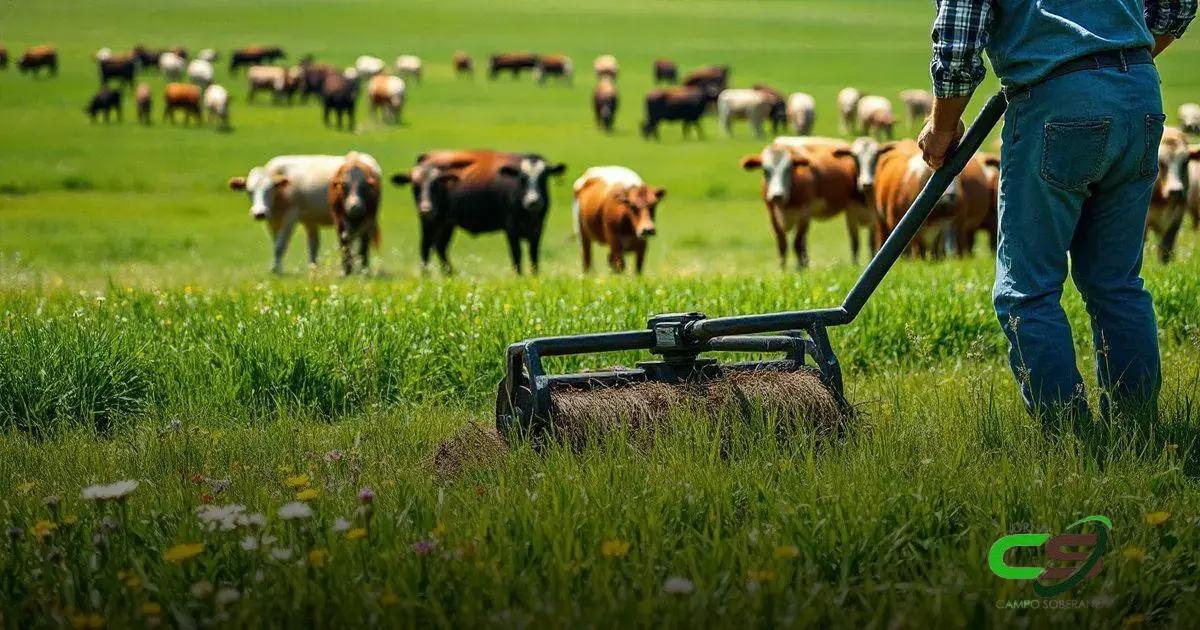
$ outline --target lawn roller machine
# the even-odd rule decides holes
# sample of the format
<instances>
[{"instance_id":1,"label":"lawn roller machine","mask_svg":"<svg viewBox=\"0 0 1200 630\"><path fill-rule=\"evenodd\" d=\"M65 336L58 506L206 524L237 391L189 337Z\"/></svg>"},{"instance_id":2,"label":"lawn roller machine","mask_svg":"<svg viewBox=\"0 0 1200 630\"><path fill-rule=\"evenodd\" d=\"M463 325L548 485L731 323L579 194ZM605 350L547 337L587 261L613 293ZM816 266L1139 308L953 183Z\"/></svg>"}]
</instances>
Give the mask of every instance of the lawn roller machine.
<instances>
[{"instance_id":1,"label":"lawn roller machine","mask_svg":"<svg viewBox=\"0 0 1200 630\"><path fill-rule=\"evenodd\" d=\"M507 347L506 375L498 387L496 422L498 431L508 438L575 432L582 426L642 425L664 417L673 406L692 403L709 409L727 402L753 403L775 412L791 413L795 419L819 425L837 426L853 413L844 396L841 368L829 340L828 328L851 323L918 232L942 196L1001 119L1008 103L1002 93L991 97L955 149L931 178L855 283L840 306L813 310L713 318L697 312L665 314L651 317L645 330L529 339ZM659 358L639 363L635 367L574 374L546 374L543 358L637 350L648 351ZM784 355L780 358L723 364L702 354L728 353Z\"/></svg>"}]
</instances>

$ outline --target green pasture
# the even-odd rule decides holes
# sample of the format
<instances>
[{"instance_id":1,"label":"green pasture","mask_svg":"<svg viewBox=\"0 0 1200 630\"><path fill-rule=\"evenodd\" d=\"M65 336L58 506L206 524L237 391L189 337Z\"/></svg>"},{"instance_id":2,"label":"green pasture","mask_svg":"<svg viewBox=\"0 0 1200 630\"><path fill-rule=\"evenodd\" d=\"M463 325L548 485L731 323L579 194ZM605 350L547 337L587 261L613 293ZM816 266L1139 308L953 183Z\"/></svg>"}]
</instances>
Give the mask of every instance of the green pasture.
<instances>
[{"instance_id":1,"label":"green pasture","mask_svg":"<svg viewBox=\"0 0 1200 630\"><path fill-rule=\"evenodd\" d=\"M738 169L739 158L763 146L743 124L727 139L708 117L705 140L682 140L677 125L649 143L636 133L653 58L671 57L683 68L726 62L737 86L760 82L817 96L819 135L837 135L834 95L848 85L896 99L902 89L926 86L933 3L923 0L625 0L187 1L43 0L0 4L0 40L14 60L27 45L53 43L60 49L60 76L40 79L0 70L0 522L0 627L349 627L366 625L439 627L814 626L842 627L1132 625L1188 626L1199 612L1200 441L1200 262L1195 231L1182 234L1179 259L1167 267L1148 256L1145 275L1160 318L1165 384L1160 414L1046 427L1021 409L990 303L993 264L985 248L966 261L901 262L854 325L832 332L859 420L837 441L780 428L768 417L681 414L659 434L599 438L581 450L514 444L507 453L465 448L466 468L447 475L433 461L467 423L489 424L504 346L527 336L638 328L654 313L693 309L721 316L837 304L857 276L840 219L811 231L812 269L779 269L757 177ZM459 275L421 274L410 191L384 190L382 248L369 275L341 276L327 231L319 268L308 270L298 233L281 278L269 275L270 244L226 181L277 154L371 152L390 173L431 148L478 148L541 152L569 168L553 186L541 277L513 277L502 235L457 236L451 250ZM145 75L156 97L153 126L139 126L128 102L124 124L90 124L81 110L97 87L94 50L137 45L220 49L263 42L343 66L361 54L422 56L426 79L410 86L402 126L372 122L363 103L355 133L323 128L318 105L246 104L246 83L218 61L216 79L233 93L231 133L161 123L161 77ZM578 245L570 240L570 184L587 166L621 163L667 189L644 278L579 273ZM1114 525L1102 572L1060 598L1040 600L1029 583L1002 581L986 568L987 547L1006 532L1058 533L1091 513L1107 515ZM574 85L485 78L488 53L515 50L570 54L577 68ZM1200 44L1189 34L1161 59L1166 111L1200 98ZM604 52L619 57L621 103L613 136L595 130L590 111L591 60ZM268 523L208 532L195 512L204 505L240 504ZM1064 298L1084 374L1093 371L1085 306L1072 289ZM127 500L97 503L80 497L83 487L122 479L140 482ZM555 362L563 371L637 361L623 354ZM475 79L454 78L449 59L459 49L476 57ZM314 509L312 517L286 521L277 510L298 499ZM369 508L355 496L365 486L377 495Z\"/></svg>"}]
</instances>

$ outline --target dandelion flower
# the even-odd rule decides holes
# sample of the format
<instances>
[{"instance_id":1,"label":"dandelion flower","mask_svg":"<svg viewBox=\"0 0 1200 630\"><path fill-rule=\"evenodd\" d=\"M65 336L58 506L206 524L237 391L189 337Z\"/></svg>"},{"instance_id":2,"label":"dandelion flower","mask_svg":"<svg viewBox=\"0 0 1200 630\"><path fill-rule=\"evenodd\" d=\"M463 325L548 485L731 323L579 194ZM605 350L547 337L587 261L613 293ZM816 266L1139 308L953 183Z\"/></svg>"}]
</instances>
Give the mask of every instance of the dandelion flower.
<instances>
[{"instance_id":1,"label":"dandelion flower","mask_svg":"<svg viewBox=\"0 0 1200 630\"><path fill-rule=\"evenodd\" d=\"M134 592L139 592L142 588L142 581L137 575L129 575L124 579L124 583L128 589Z\"/></svg>"},{"instance_id":2,"label":"dandelion flower","mask_svg":"<svg viewBox=\"0 0 1200 630\"><path fill-rule=\"evenodd\" d=\"M315 489L311 488L307 488L302 490L296 495L296 499L300 501L311 501L316 500L319 496L319 492Z\"/></svg>"},{"instance_id":3,"label":"dandelion flower","mask_svg":"<svg viewBox=\"0 0 1200 630\"><path fill-rule=\"evenodd\" d=\"M46 520L38 520L30 531L35 536L39 543L43 542L46 537L50 536L57 527L54 523Z\"/></svg>"},{"instance_id":4,"label":"dandelion flower","mask_svg":"<svg viewBox=\"0 0 1200 630\"><path fill-rule=\"evenodd\" d=\"M686 578L677 576L668 578L663 585L663 592L670 594L675 594L684 595L692 593L695 587L694 583L690 580Z\"/></svg>"},{"instance_id":5,"label":"dandelion flower","mask_svg":"<svg viewBox=\"0 0 1200 630\"><path fill-rule=\"evenodd\" d=\"M94 485L84 488L82 492L82 498L85 500L91 500L101 502L113 500L118 501L123 500L139 487L139 483L137 480L124 480L106 485Z\"/></svg>"},{"instance_id":6,"label":"dandelion flower","mask_svg":"<svg viewBox=\"0 0 1200 630\"><path fill-rule=\"evenodd\" d=\"M307 475L296 475L294 476L289 476L285 482L288 487L296 489L307 487L311 481Z\"/></svg>"},{"instance_id":7,"label":"dandelion flower","mask_svg":"<svg viewBox=\"0 0 1200 630\"><path fill-rule=\"evenodd\" d=\"M218 606L225 606L233 603L239 600L241 596L240 593L237 589L230 587L225 587L218 590L215 595L214 600Z\"/></svg>"},{"instance_id":8,"label":"dandelion flower","mask_svg":"<svg viewBox=\"0 0 1200 630\"><path fill-rule=\"evenodd\" d=\"M412 545L413 552L420 556L426 556L432 553L436 547L436 541L426 539L418 541Z\"/></svg>"},{"instance_id":9,"label":"dandelion flower","mask_svg":"<svg viewBox=\"0 0 1200 630\"><path fill-rule=\"evenodd\" d=\"M146 616L157 616L162 614L163 610L161 605L155 602L146 602L141 607L142 614Z\"/></svg>"},{"instance_id":10,"label":"dandelion flower","mask_svg":"<svg viewBox=\"0 0 1200 630\"><path fill-rule=\"evenodd\" d=\"M800 552L797 546L793 545L782 545L775 548L774 553L775 558L780 559L792 559L798 557Z\"/></svg>"},{"instance_id":11,"label":"dandelion flower","mask_svg":"<svg viewBox=\"0 0 1200 630\"><path fill-rule=\"evenodd\" d=\"M347 531L345 537L349 540L359 540L367 537L368 533L367 529L359 527L360 528L354 528Z\"/></svg>"},{"instance_id":12,"label":"dandelion flower","mask_svg":"<svg viewBox=\"0 0 1200 630\"><path fill-rule=\"evenodd\" d=\"M1128 627L1133 627L1142 625L1145 621L1145 615L1141 613L1137 613L1130 615L1123 620L1123 626Z\"/></svg>"},{"instance_id":13,"label":"dandelion flower","mask_svg":"<svg viewBox=\"0 0 1200 630\"><path fill-rule=\"evenodd\" d=\"M619 558L624 557L628 553L630 546L629 542L616 539L612 539L603 542L601 546L601 553L606 558Z\"/></svg>"},{"instance_id":14,"label":"dandelion flower","mask_svg":"<svg viewBox=\"0 0 1200 630\"><path fill-rule=\"evenodd\" d=\"M298 520L311 518L314 514L310 506L303 502L296 501L288 503L280 507L278 511L279 517L285 520Z\"/></svg>"},{"instance_id":15,"label":"dandelion flower","mask_svg":"<svg viewBox=\"0 0 1200 630\"><path fill-rule=\"evenodd\" d=\"M768 582L774 580L776 576L776 572L769 570L750 570L747 575L750 582L757 583Z\"/></svg>"},{"instance_id":16,"label":"dandelion flower","mask_svg":"<svg viewBox=\"0 0 1200 630\"><path fill-rule=\"evenodd\" d=\"M1130 545L1124 548L1121 553L1122 557L1127 560L1141 562L1145 560L1146 556L1146 552L1144 548Z\"/></svg>"},{"instance_id":17,"label":"dandelion flower","mask_svg":"<svg viewBox=\"0 0 1200 630\"><path fill-rule=\"evenodd\" d=\"M199 555L204 550L204 543L182 543L174 546L166 550L163 554L163 560L167 562L176 563L181 563L191 559Z\"/></svg>"},{"instance_id":18,"label":"dandelion flower","mask_svg":"<svg viewBox=\"0 0 1200 630\"><path fill-rule=\"evenodd\" d=\"M346 532L351 528L352 524L350 521L344 518L337 518L332 526L332 530L337 533L342 533Z\"/></svg>"},{"instance_id":19,"label":"dandelion flower","mask_svg":"<svg viewBox=\"0 0 1200 630\"><path fill-rule=\"evenodd\" d=\"M316 568L323 568L327 563L329 554L328 550L319 548L310 550L308 554L308 561L310 565Z\"/></svg>"},{"instance_id":20,"label":"dandelion flower","mask_svg":"<svg viewBox=\"0 0 1200 630\"><path fill-rule=\"evenodd\" d=\"M1151 526L1162 526L1170 517L1170 513L1165 511L1155 511L1145 515L1145 522Z\"/></svg>"}]
</instances>

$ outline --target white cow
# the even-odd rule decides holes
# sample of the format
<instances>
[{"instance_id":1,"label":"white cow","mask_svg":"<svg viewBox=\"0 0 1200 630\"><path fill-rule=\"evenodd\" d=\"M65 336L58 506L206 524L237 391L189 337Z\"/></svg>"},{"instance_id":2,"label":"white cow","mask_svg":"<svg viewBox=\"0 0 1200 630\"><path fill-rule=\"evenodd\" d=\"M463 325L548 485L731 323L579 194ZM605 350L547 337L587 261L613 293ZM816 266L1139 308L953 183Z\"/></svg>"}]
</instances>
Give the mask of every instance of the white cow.
<instances>
[{"instance_id":1,"label":"white cow","mask_svg":"<svg viewBox=\"0 0 1200 630\"><path fill-rule=\"evenodd\" d=\"M181 79L184 75L187 63L185 59L172 51L168 51L161 54L159 58L159 68L165 78L172 81Z\"/></svg>"},{"instance_id":2,"label":"white cow","mask_svg":"<svg viewBox=\"0 0 1200 630\"><path fill-rule=\"evenodd\" d=\"M423 71L423 63L421 58L417 56L409 54L397 56L395 62L395 66L398 76L402 78L412 79L419 83L421 82Z\"/></svg>"},{"instance_id":3,"label":"white cow","mask_svg":"<svg viewBox=\"0 0 1200 630\"><path fill-rule=\"evenodd\" d=\"M284 93L288 83L288 70L279 66L256 65L250 67L247 71L248 90L247 97L248 102L253 102L257 93L261 91L267 91L272 93L276 100Z\"/></svg>"},{"instance_id":4,"label":"white cow","mask_svg":"<svg viewBox=\"0 0 1200 630\"><path fill-rule=\"evenodd\" d=\"M203 108L211 122L216 124L218 129L227 130L229 126L229 94L225 88L217 84L210 84L204 91L202 100Z\"/></svg>"},{"instance_id":5,"label":"white cow","mask_svg":"<svg viewBox=\"0 0 1200 630\"><path fill-rule=\"evenodd\" d=\"M793 131L797 136L808 136L811 132L815 122L816 108L815 98L809 94L796 92L788 96L786 107L787 117L792 125Z\"/></svg>"},{"instance_id":6,"label":"white cow","mask_svg":"<svg viewBox=\"0 0 1200 630\"><path fill-rule=\"evenodd\" d=\"M644 183L641 177L633 170L623 166L598 166L588 168L573 184L574 199L572 208L573 216L572 223L576 238L580 237L580 210L578 194L589 181L598 180L605 182L605 191L617 188L628 188L640 185Z\"/></svg>"},{"instance_id":7,"label":"white cow","mask_svg":"<svg viewBox=\"0 0 1200 630\"><path fill-rule=\"evenodd\" d=\"M282 259L288 246L293 229L297 223L303 224L307 235L309 260L312 265L316 264L319 245L319 228L333 225L328 198L330 183L336 172L346 160L348 156L318 155L286 155L273 158L264 165L254 167L246 177L232 177L227 184L233 190L245 190L251 199L250 215L253 219L267 221L274 248L273 272L282 273ZM355 157L374 168L376 175L381 176L381 169L373 157L365 153L357 153Z\"/></svg>"},{"instance_id":8,"label":"white cow","mask_svg":"<svg viewBox=\"0 0 1200 630\"><path fill-rule=\"evenodd\" d=\"M197 53L197 58L208 62L213 63L217 61L219 54L214 48L204 48Z\"/></svg>"},{"instance_id":9,"label":"white cow","mask_svg":"<svg viewBox=\"0 0 1200 630\"><path fill-rule=\"evenodd\" d=\"M837 97L837 101L840 117L840 126L842 133L857 133L858 109L859 102L862 98L862 93L858 90L852 87L846 87L840 91Z\"/></svg>"},{"instance_id":10,"label":"white cow","mask_svg":"<svg viewBox=\"0 0 1200 630\"><path fill-rule=\"evenodd\" d=\"M895 118L890 100L881 96L863 96L859 101L857 107L857 121L861 125L863 134L882 139L885 133L888 139L893 139Z\"/></svg>"},{"instance_id":11,"label":"white cow","mask_svg":"<svg viewBox=\"0 0 1200 630\"><path fill-rule=\"evenodd\" d=\"M750 89L726 89L719 94L717 101L717 110L720 123L726 134L732 136L732 120L737 119L747 119L757 138L764 136L763 123L769 119L774 100L770 95L758 90Z\"/></svg>"},{"instance_id":12,"label":"white cow","mask_svg":"<svg viewBox=\"0 0 1200 630\"><path fill-rule=\"evenodd\" d=\"M366 78L382 73L385 68L385 64L383 60L377 57L366 55L362 55L357 58L355 62L354 67L359 77Z\"/></svg>"},{"instance_id":13,"label":"white cow","mask_svg":"<svg viewBox=\"0 0 1200 630\"><path fill-rule=\"evenodd\" d=\"M900 92L900 98L905 106L910 128L914 128L918 124L923 123L924 119L931 113L934 99L933 96L929 91L920 89L911 89Z\"/></svg>"},{"instance_id":14,"label":"white cow","mask_svg":"<svg viewBox=\"0 0 1200 630\"><path fill-rule=\"evenodd\" d=\"M203 87L211 84L214 76L214 70L211 62L198 58L191 61L187 67L187 76L189 81Z\"/></svg>"},{"instance_id":15,"label":"white cow","mask_svg":"<svg viewBox=\"0 0 1200 630\"><path fill-rule=\"evenodd\" d=\"M384 109L384 120L388 122L399 123L406 95L406 83L402 78L390 75L378 75L371 78L368 84L368 93L370 100L372 117L377 117L380 109Z\"/></svg>"},{"instance_id":16,"label":"white cow","mask_svg":"<svg viewBox=\"0 0 1200 630\"><path fill-rule=\"evenodd\" d=\"M1200 105L1193 103L1185 103L1178 108L1178 116L1180 128L1187 134L1196 135L1200 135Z\"/></svg>"},{"instance_id":17,"label":"white cow","mask_svg":"<svg viewBox=\"0 0 1200 630\"><path fill-rule=\"evenodd\" d=\"M593 63L593 69L597 79L608 77L609 79L616 80L619 70L619 66L616 56L609 54L604 54L596 58Z\"/></svg>"}]
</instances>

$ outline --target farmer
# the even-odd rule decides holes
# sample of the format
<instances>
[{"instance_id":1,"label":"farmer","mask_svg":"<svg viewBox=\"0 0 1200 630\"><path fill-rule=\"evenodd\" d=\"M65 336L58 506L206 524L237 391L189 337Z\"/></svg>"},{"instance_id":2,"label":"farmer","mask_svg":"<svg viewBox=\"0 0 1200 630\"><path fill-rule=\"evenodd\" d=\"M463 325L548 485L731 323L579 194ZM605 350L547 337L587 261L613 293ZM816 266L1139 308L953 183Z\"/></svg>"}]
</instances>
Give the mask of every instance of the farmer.
<instances>
[{"instance_id":1,"label":"farmer","mask_svg":"<svg viewBox=\"0 0 1200 630\"><path fill-rule=\"evenodd\" d=\"M1195 15L1197 0L937 0L931 69L936 98L931 116L918 140L927 163L936 169L963 134L962 113L986 72L981 56L985 49L1009 102L1003 133L998 242L994 306L1010 346L1009 359L1026 404L1032 412L1088 414L1082 379L1077 369L1071 330L1060 302L1070 257L1072 279L1084 298L1091 320L1104 415L1112 401L1117 407L1154 404L1160 385L1160 360L1153 302L1140 277L1145 222L1158 167L1157 151L1164 124L1159 75L1152 60L1184 32Z\"/></svg>"}]
</instances>

